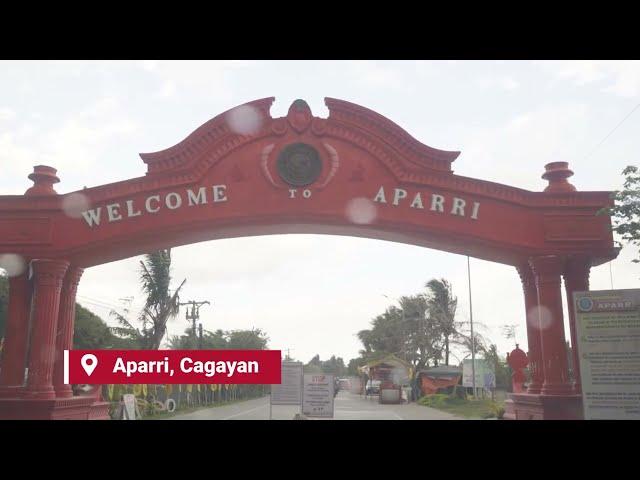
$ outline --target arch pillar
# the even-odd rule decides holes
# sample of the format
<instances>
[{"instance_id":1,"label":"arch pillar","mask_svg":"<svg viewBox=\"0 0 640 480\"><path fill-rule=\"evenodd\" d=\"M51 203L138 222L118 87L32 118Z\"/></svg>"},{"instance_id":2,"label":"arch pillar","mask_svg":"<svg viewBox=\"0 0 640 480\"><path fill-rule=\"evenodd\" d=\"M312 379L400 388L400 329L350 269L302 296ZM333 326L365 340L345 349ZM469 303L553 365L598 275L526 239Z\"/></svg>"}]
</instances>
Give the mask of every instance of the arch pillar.
<instances>
[{"instance_id":1,"label":"arch pillar","mask_svg":"<svg viewBox=\"0 0 640 480\"><path fill-rule=\"evenodd\" d=\"M23 389L25 377L25 372L28 343L32 288L28 276L28 271L19 276L9 277L9 295L8 316L6 325L4 342L0 364L0 397L13 397L19 395Z\"/></svg>"},{"instance_id":2,"label":"arch pillar","mask_svg":"<svg viewBox=\"0 0 640 480\"><path fill-rule=\"evenodd\" d=\"M564 276L568 307L571 342L574 377L573 390L575 394L582 394L581 383L579 356L577 337L575 311L573 297L573 293L577 291L589 291L589 277L591 265L591 259L585 255L575 255L568 258L565 265Z\"/></svg>"},{"instance_id":3,"label":"arch pillar","mask_svg":"<svg viewBox=\"0 0 640 480\"><path fill-rule=\"evenodd\" d=\"M73 391L71 385L64 385L64 351L72 349L73 345L74 323L76 307L76 295L78 285L84 270L75 266L71 266L67 271L63 281L60 297L60 302L55 345L55 360L53 377L54 389L57 397L68 398L73 396Z\"/></svg>"},{"instance_id":4,"label":"arch pillar","mask_svg":"<svg viewBox=\"0 0 640 480\"><path fill-rule=\"evenodd\" d=\"M526 326L528 345L528 350L527 354L532 378L526 393L535 394L540 394L544 380L540 324L538 313L538 300L536 283L530 264L526 263L516 267L522 283L525 303Z\"/></svg>"},{"instance_id":5,"label":"arch pillar","mask_svg":"<svg viewBox=\"0 0 640 480\"><path fill-rule=\"evenodd\" d=\"M27 384L24 394L26 398L41 399L52 399L56 397L53 385L53 371L55 359L56 338L60 301L60 295L64 278L69 266L69 262L61 260L38 259L32 261L34 287L33 298L33 324L28 366L29 370Z\"/></svg>"},{"instance_id":6,"label":"arch pillar","mask_svg":"<svg viewBox=\"0 0 640 480\"><path fill-rule=\"evenodd\" d=\"M564 270L565 263L564 258L559 256L550 255L530 258L529 263L534 275L538 296L538 311L542 352L544 380L541 391L541 395L567 395L572 393L572 388L569 382L566 346L563 318L563 308L561 288L561 275Z\"/></svg>"}]
</instances>

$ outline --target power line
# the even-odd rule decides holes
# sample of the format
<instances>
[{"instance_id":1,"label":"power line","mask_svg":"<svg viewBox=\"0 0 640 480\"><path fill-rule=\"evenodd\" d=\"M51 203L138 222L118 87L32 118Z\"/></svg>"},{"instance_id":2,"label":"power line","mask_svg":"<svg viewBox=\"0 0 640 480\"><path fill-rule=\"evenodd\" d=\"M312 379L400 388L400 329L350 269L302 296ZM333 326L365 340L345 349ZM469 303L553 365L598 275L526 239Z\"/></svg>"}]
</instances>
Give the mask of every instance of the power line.
<instances>
[{"instance_id":1,"label":"power line","mask_svg":"<svg viewBox=\"0 0 640 480\"><path fill-rule=\"evenodd\" d=\"M103 306L109 307L116 308L116 305L103 301L89 297L77 296L80 301L85 301L99 304Z\"/></svg>"},{"instance_id":2,"label":"power line","mask_svg":"<svg viewBox=\"0 0 640 480\"><path fill-rule=\"evenodd\" d=\"M102 305L93 303L89 301L83 301L82 303L91 307L94 308L104 309L104 310L109 312L116 311L116 309Z\"/></svg>"},{"instance_id":3,"label":"power line","mask_svg":"<svg viewBox=\"0 0 640 480\"><path fill-rule=\"evenodd\" d=\"M97 299L94 298L77 295L79 301L89 303L96 304L103 307L108 308L118 309L122 308L122 306L118 306L114 304L110 303Z\"/></svg>"},{"instance_id":4,"label":"power line","mask_svg":"<svg viewBox=\"0 0 640 480\"><path fill-rule=\"evenodd\" d=\"M640 107L640 103L639 102L631 111L631 112L624 117L603 139L603 140L596 145L584 158L585 159L587 158L609 138L627 119Z\"/></svg>"}]
</instances>

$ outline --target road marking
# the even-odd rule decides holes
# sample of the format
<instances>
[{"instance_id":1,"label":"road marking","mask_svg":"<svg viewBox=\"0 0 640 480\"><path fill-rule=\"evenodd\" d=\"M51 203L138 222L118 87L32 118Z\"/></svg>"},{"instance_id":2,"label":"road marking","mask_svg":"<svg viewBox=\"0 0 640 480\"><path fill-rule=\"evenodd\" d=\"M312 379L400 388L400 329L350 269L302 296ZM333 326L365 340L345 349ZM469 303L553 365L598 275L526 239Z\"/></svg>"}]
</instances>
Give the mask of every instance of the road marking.
<instances>
[{"instance_id":1,"label":"road marking","mask_svg":"<svg viewBox=\"0 0 640 480\"><path fill-rule=\"evenodd\" d=\"M251 412L264 408L268 407L268 403L267 405L264 405L248 410L226 417L225 417L220 420L226 420L240 416L244 415Z\"/></svg>"}]
</instances>

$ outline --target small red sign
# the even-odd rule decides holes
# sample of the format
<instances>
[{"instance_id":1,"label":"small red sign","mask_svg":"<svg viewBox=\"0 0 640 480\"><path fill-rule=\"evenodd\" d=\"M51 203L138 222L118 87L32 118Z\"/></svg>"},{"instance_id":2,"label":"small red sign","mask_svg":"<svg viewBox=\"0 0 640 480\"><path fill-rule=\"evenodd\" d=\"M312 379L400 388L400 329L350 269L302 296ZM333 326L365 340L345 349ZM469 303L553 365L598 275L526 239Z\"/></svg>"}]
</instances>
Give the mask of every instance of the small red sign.
<instances>
[{"instance_id":1,"label":"small red sign","mask_svg":"<svg viewBox=\"0 0 640 480\"><path fill-rule=\"evenodd\" d=\"M281 384L281 351L277 350L64 350L64 383L69 384Z\"/></svg>"}]
</instances>

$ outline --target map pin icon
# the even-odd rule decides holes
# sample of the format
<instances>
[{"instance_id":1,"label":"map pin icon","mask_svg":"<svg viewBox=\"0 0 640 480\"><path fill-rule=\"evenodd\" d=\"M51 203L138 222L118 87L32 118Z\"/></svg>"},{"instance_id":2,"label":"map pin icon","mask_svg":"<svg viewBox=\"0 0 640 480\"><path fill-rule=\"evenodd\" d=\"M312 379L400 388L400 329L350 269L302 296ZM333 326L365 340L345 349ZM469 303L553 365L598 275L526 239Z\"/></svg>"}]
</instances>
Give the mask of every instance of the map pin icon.
<instances>
[{"instance_id":1,"label":"map pin icon","mask_svg":"<svg viewBox=\"0 0 640 480\"><path fill-rule=\"evenodd\" d=\"M96 356L92 354L84 354L81 360L81 365L89 377L96 367L98 362Z\"/></svg>"}]
</instances>

